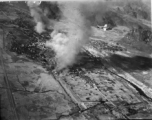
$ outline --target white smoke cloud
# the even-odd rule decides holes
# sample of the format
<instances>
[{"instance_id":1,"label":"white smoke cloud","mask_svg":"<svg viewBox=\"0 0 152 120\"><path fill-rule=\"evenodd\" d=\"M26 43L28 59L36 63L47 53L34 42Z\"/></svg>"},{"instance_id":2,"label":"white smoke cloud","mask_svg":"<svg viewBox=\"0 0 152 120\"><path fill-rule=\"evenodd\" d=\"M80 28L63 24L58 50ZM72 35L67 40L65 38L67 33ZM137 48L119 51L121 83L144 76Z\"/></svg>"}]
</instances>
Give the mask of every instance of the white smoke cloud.
<instances>
[{"instance_id":1,"label":"white smoke cloud","mask_svg":"<svg viewBox=\"0 0 152 120\"><path fill-rule=\"evenodd\" d=\"M92 21L90 20L91 16L95 21L96 19L101 20L101 17L103 14L108 8L108 4L102 0L101 1L87 2L82 2L84 1L78 2L69 2L71 1L65 2L58 2L58 6L60 9L61 13L61 17L60 21L56 21L50 20L45 16L41 9L37 6L33 5L30 2L29 5L31 10L31 14L34 18L36 23L37 23L36 30L39 34L43 32L45 27L54 29L54 32L51 34L52 40L46 42L46 46L51 48L56 52L56 56L57 68L59 70L72 65L76 62L77 58L77 56L83 46L89 41L89 37L90 37L92 33L91 24ZM45 20L46 22L48 24L45 24ZM49 20L49 25L48 23Z\"/></svg>"},{"instance_id":2,"label":"white smoke cloud","mask_svg":"<svg viewBox=\"0 0 152 120\"><path fill-rule=\"evenodd\" d=\"M34 20L37 24L35 28L35 29L38 33L42 33L44 30L44 24L42 22L42 16L43 18L42 14L43 15L42 11L38 6L38 4L33 3L35 2L29 1L27 3L30 8L31 15L34 19Z\"/></svg>"},{"instance_id":3,"label":"white smoke cloud","mask_svg":"<svg viewBox=\"0 0 152 120\"><path fill-rule=\"evenodd\" d=\"M38 6L39 5L33 5L33 3L28 3L29 6L31 11L31 15L33 16L35 21L37 25L35 28L38 33L42 33L43 32L45 27L52 28L54 29L54 32L51 34L52 40L46 42L46 46L51 48L56 52L56 56L57 68L59 70L72 65L76 62L77 58L77 56L83 46L89 41L89 37L91 36L92 32L91 26L91 22L88 18L92 16L100 13L100 15L105 11L107 6L102 4L97 4L100 2L94 2L90 3L84 2L73 2L67 1L69 2L58 2L59 7L62 12L60 21L51 22L51 24L50 25L50 21L54 21L49 19L49 24L45 24L44 20L45 21L48 21L48 20L42 11Z\"/></svg>"},{"instance_id":4,"label":"white smoke cloud","mask_svg":"<svg viewBox=\"0 0 152 120\"><path fill-rule=\"evenodd\" d=\"M28 5L30 9L31 15L33 17L36 24L35 29L38 33L41 33L45 31L45 28L49 28L52 29L55 23L55 21L53 20L49 20L46 16L44 12L43 14L43 12L39 6L39 3L38 5L36 1L36 3L33 1L28 1L27 4Z\"/></svg>"},{"instance_id":5,"label":"white smoke cloud","mask_svg":"<svg viewBox=\"0 0 152 120\"><path fill-rule=\"evenodd\" d=\"M85 19L82 15L80 11L80 7L79 3L71 3L67 2L69 3L63 3L59 4L60 8L62 12L62 19L55 25L54 29L58 31L66 32L66 34L64 33L58 33L55 31L50 35L53 37L53 41L51 43L49 42L46 43L46 46L48 46L52 48L56 51L57 65L57 69L61 69L74 64L76 61L76 57L77 55L80 51L83 45L87 43L91 34L91 28L89 24L87 23Z\"/></svg>"},{"instance_id":6,"label":"white smoke cloud","mask_svg":"<svg viewBox=\"0 0 152 120\"><path fill-rule=\"evenodd\" d=\"M39 33L41 33L45 31L44 29L45 27L43 23L41 22L37 22L37 24L35 28L35 30Z\"/></svg>"}]
</instances>

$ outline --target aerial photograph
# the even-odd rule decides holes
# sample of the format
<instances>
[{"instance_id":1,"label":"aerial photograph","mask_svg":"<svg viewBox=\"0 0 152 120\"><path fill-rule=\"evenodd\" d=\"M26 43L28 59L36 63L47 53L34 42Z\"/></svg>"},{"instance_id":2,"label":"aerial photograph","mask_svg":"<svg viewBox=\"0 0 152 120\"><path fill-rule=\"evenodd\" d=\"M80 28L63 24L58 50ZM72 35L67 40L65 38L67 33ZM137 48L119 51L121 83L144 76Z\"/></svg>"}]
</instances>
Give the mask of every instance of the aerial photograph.
<instances>
[{"instance_id":1,"label":"aerial photograph","mask_svg":"<svg viewBox=\"0 0 152 120\"><path fill-rule=\"evenodd\" d=\"M39 1L29 0L27 1L0 1L0 116L1 120L122 120L147 119L152 120L152 23L151 25L152 17L151 0L57 0Z\"/></svg>"}]
</instances>

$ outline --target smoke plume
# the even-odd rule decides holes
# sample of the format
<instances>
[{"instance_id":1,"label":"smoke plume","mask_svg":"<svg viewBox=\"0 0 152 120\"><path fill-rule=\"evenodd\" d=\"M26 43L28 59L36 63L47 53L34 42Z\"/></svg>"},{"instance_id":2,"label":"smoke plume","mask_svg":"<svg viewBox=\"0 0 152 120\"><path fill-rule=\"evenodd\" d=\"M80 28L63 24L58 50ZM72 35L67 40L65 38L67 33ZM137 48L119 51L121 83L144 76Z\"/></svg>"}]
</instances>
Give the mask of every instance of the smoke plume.
<instances>
[{"instance_id":1,"label":"smoke plume","mask_svg":"<svg viewBox=\"0 0 152 120\"><path fill-rule=\"evenodd\" d=\"M56 53L56 55L57 69L61 69L72 65L76 62L78 53L80 52L82 47L89 41L89 37L92 35L92 31L91 26L95 23L97 24L101 22L103 14L115 5L118 6L122 6L127 3L123 1L123 3L122 4L122 0L94 0L96 1L91 0L87 1L67 1L58 2L58 6L61 12L60 15L61 17L59 21L56 21L52 19L49 19L46 14L50 11L46 8L47 12L42 10L39 6L39 5L32 2L28 2L28 6L30 7L31 15L34 19L37 24L35 28L35 30L39 33L45 32L45 28L51 29L55 30L50 34L52 38L51 40L46 42L46 46L52 48ZM127 0L130 1L132 0ZM140 0L143 1L145 0Z\"/></svg>"},{"instance_id":2,"label":"smoke plume","mask_svg":"<svg viewBox=\"0 0 152 120\"><path fill-rule=\"evenodd\" d=\"M36 24L35 29L38 33L41 33L45 31L45 28L51 28L52 30L53 25L54 27L55 21L54 20L48 19L46 15L44 13L39 6L39 4L35 3L32 1L28 1L27 4L28 5L30 9L31 15L33 17Z\"/></svg>"},{"instance_id":3,"label":"smoke plume","mask_svg":"<svg viewBox=\"0 0 152 120\"><path fill-rule=\"evenodd\" d=\"M29 2L28 4L30 8L31 12L31 14L34 18L34 19L37 24L35 28L38 33L42 33L45 29L46 27L49 28L53 28L54 30L51 34L52 40L46 42L46 46L52 48L56 53L56 55L57 69L60 70L68 66L72 65L76 62L78 53L80 52L82 48L89 41L89 37L92 35L91 22L92 22L90 18L97 19L95 18L99 19L102 14L107 10L108 6L104 1L97 2L73 2L67 1L69 2L58 2L58 6L60 9L61 13L61 17L60 21L56 21L48 19L41 10L38 5L33 4Z\"/></svg>"},{"instance_id":4,"label":"smoke plume","mask_svg":"<svg viewBox=\"0 0 152 120\"><path fill-rule=\"evenodd\" d=\"M74 64L76 61L77 54L78 54L83 46L84 45L87 43L91 34L91 28L90 24L83 15L80 10L81 8L80 3L61 3L59 5L62 12L62 22L59 23L55 25L55 29L58 30L66 32L66 35L62 33L62 34L60 33L56 34L53 38L56 44L54 44L54 41L52 46L57 53L57 59L58 69L61 69Z\"/></svg>"}]
</instances>

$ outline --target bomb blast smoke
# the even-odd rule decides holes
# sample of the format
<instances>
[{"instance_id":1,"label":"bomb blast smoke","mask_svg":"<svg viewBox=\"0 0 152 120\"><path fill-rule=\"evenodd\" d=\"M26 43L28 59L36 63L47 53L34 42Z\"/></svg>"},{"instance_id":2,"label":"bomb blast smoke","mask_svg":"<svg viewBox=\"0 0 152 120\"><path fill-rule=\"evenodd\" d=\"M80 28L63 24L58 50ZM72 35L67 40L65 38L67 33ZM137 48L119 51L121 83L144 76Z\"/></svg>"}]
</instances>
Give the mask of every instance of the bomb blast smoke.
<instances>
[{"instance_id":1,"label":"bomb blast smoke","mask_svg":"<svg viewBox=\"0 0 152 120\"><path fill-rule=\"evenodd\" d=\"M92 32L91 25L93 21L97 21L97 22L102 20L102 15L111 7L109 6L113 6L113 2L108 2L105 0L95 1L91 0L93 1L83 1L79 2L73 1L67 1L58 2L58 6L61 12L61 17L59 21L57 21L47 18L44 12L43 13L39 6L30 2L28 2L28 6L29 6L31 11L31 15L33 16L35 21L37 24L35 28L38 33L42 33L45 29L46 28L52 28L54 31L50 34L52 38L52 40L46 42L46 46L51 48L56 52L56 56L57 68L59 70L72 65L76 62L78 53L79 53L81 49L89 40L89 38L92 34ZM113 0L114 2L117 0Z\"/></svg>"},{"instance_id":2,"label":"bomb blast smoke","mask_svg":"<svg viewBox=\"0 0 152 120\"><path fill-rule=\"evenodd\" d=\"M61 12L61 16L60 21L54 21L47 18L42 11L39 6L30 2L28 2L28 6L30 7L32 17L34 17L34 19L37 24L35 28L38 33L42 33L45 29L46 27L49 28L53 28L54 30L51 34L52 40L46 42L46 46L52 48L56 53L56 55L57 69L60 70L68 66L72 65L76 62L78 53L79 53L83 46L89 41L89 37L91 36L92 32L91 25L91 21L88 19L96 14L98 17L95 16L95 18L99 19L106 10L108 7L104 1L97 2L73 2L67 1L69 2L58 2L58 8L59 6ZM63 31L61 32L58 31Z\"/></svg>"}]
</instances>

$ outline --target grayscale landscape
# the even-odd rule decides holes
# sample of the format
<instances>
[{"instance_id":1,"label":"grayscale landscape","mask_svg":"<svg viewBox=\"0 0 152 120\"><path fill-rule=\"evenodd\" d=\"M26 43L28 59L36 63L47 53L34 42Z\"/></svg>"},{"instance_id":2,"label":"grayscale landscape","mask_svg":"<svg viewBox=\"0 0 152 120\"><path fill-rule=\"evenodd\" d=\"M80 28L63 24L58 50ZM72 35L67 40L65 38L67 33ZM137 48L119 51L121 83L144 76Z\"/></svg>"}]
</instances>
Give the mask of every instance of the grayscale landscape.
<instances>
[{"instance_id":1,"label":"grayscale landscape","mask_svg":"<svg viewBox=\"0 0 152 120\"><path fill-rule=\"evenodd\" d=\"M45 1L0 2L0 101L1 119L4 120L93 120L142 119L152 119L152 51L151 0L99 0L94 1L89 0L80 2L74 1L65 1L43 2Z\"/></svg>"}]
</instances>

